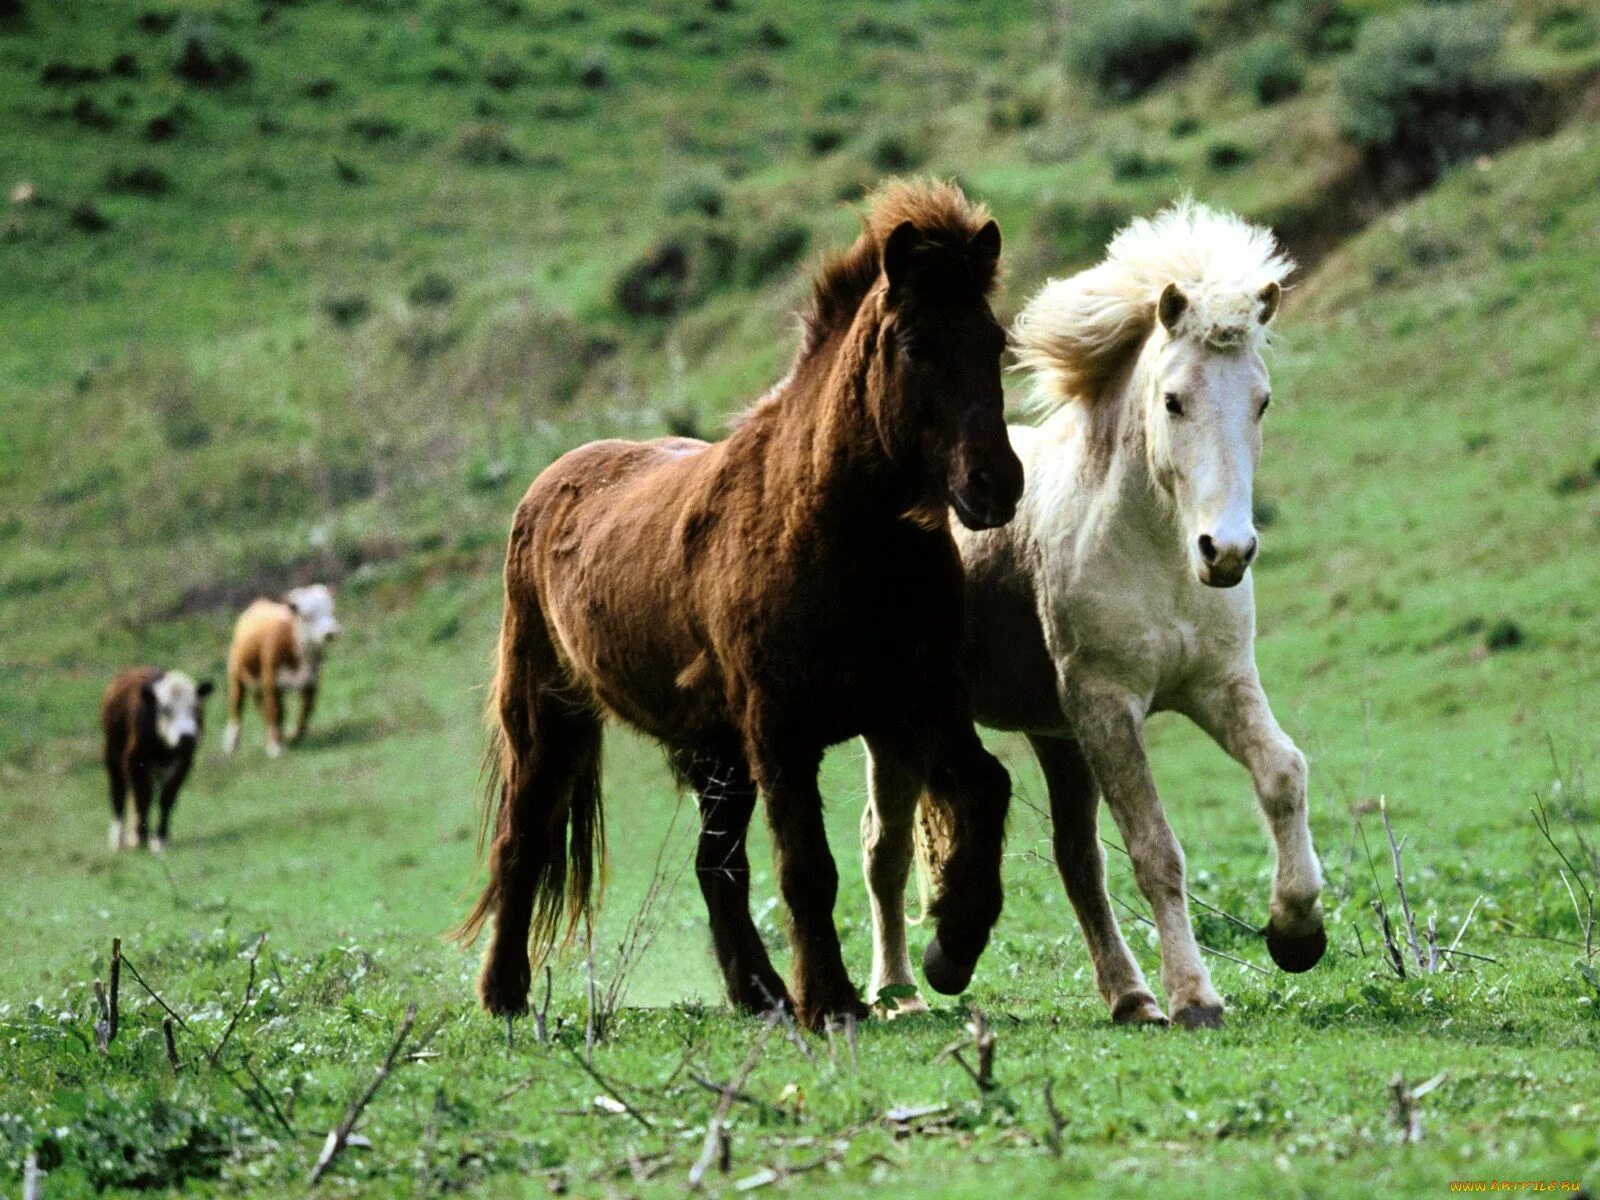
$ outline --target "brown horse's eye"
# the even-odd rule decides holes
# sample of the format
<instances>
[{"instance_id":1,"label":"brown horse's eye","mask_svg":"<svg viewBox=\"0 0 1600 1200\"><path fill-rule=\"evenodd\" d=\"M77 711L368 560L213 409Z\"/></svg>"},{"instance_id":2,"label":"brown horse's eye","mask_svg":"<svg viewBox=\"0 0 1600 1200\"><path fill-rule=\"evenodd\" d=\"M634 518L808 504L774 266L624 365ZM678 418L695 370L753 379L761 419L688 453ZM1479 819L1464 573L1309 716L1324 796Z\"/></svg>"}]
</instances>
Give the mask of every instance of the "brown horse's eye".
<instances>
[{"instance_id":1,"label":"brown horse's eye","mask_svg":"<svg viewBox=\"0 0 1600 1200\"><path fill-rule=\"evenodd\" d=\"M1182 416L1184 411L1182 402L1176 393L1168 393L1165 396L1165 407L1167 412L1174 416Z\"/></svg>"}]
</instances>

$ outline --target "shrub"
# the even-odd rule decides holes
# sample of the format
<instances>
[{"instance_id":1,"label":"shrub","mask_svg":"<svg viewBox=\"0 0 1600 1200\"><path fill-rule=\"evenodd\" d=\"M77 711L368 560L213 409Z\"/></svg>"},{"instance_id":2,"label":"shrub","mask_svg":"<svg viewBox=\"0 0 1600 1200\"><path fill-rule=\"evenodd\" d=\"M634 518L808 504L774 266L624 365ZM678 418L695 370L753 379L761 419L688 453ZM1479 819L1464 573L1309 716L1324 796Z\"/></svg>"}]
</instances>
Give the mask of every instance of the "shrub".
<instances>
[{"instance_id":1,"label":"shrub","mask_svg":"<svg viewBox=\"0 0 1600 1200\"><path fill-rule=\"evenodd\" d=\"M1286 38L1271 38L1257 43L1247 49L1236 62L1234 72L1235 83L1241 91L1253 96L1259 105L1267 106L1298 94L1304 86L1304 66L1293 46Z\"/></svg>"},{"instance_id":2,"label":"shrub","mask_svg":"<svg viewBox=\"0 0 1600 1200\"><path fill-rule=\"evenodd\" d=\"M93 202L86 200L73 205L68 212L68 221L73 228L81 232L95 234L105 232L111 228L112 222Z\"/></svg>"},{"instance_id":3,"label":"shrub","mask_svg":"<svg viewBox=\"0 0 1600 1200\"><path fill-rule=\"evenodd\" d=\"M73 120L81 127L102 131L114 128L117 123L116 116L90 96L79 96L70 110Z\"/></svg>"},{"instance_id":4,"label":"shrub","mask_svg":"<svg viewBox=\"0 0 1600 1200\"><path fill-rule=\"evenodd\" d=\"M924 149L909 137L895 133L885 133L875 138L869 149L869 158L873 166L880 171L896 173L914 170L922 164L926 157Z\"/></svg>"},{"instance_id":5,"label":"shrub","mask_svg":"<svg viewBox=\"0 0 1600 1200\"><path fill-rule=\"evenodd\" d=\"M519 61L503 50L497 50L488 55L483 68L483 77L486 84L496 90L507 91L515 88L525 81L525 71Z\"/></svg>"},{"instance_id":6,"label":"shrub","mask_svg":"<svg viewBox=\"0 0 1600 1200\"><path fill-rule=\"evenodd\" d=\"M739 247L729 235L703 226L688 225L662 238L657 244L619 274L612 290L617 307L632 318L669 317L694 307L711 292L727 284L732 274Z\"/></svg>"},{"instance_id":7,"label":"shrub","mask_svg":"<svg viewBox=\"0 0 1600 1200\"><path fill-rule=\"evenodd\" d=\"M337 328L344 329L352 328L369 318L373 309L368 297L361 293L340 293L327 296L321 302L322 311Z\"/></svg>"},{"instance_id":8,"label":"shrub","mask_svg":"<svg viewBox=\"0 0 1600 1200\"><path fill-rule=\"evenodd\" d=\"M1251 161L1252 155L1250 151L1236 143L1225 141L1221 141L1208 146L1206 152L1207 165L1214 170L1227 171L1240 167Z\"/></svg>"},{"instance_id":9,"label":"shrub","mask_svg":"<svg viewBox=\"0 0 1600 1200\"><path fill-rule=\"evenodd\" d=\"M1355 146L1430 176L1446 163L1498 145L1522 123L1532 94L1528 82L1506 74L1499 63L1504 29L1495 14L1475 6L1418 8L1376 18L1363 27L1352 55L1339 76L1343 130Z\"/></svg>"},{"instance_id":10,"label":"shrub","mask_svg":"<svg viewBox=\"0 0 1600 1200\"><path fill-rule=\"evenodd\" d=\"M455 297L455 287L451 281L437 272L429 271L422 276L407 289L406 296L409 303L418 307L435 307L447 304Z\"/></svg>"},{"instance_id":11,"label":"shrub","mask_svg":"<svg viewBox=\"0 0 1600 1200\"><path fill-rule=\"evenodd\" d=\"M201 87L225 88L245 80L251 73L251 65L230 41L222 27L213 21L186 13L176 24L173 35L172 73L182 80Z\"/></svg>"},{"instance_id":12,"label":"shrub","mask_svg":"<svg viewBox=\"0 0 1600 1200\"><path fill-rule=\"evenodd\" d=\"M1169 3L1164 0L1135 0L1125 5L1113 5L1081 24L1072 41L1068 62L1074 72L1097 87L1102 96L1121 102L1138 96L1193 60L1201 45L1196 18L1186 5Z\"/></svg>"},{"instance_id":13,"label":"shrub","mask_svg":"<svg viewBox=\"0 0 1600 1200\"><path fill-rule=\"evenodd\" d=\"M154 165L143 163L125 167L115 166L106 171L104 186L107 191L144 196L148 198L160 197L170 190L170 180L164 171Z\"/></svg>"},{"instance_id":14,"label":"shrub","mask_svg":"<svg viewBox=\"0 0 1600 1200\"><path fill-rule=\"evenodd\" d=\"M759 286L790 267L804 254L810 239L810 232L805 226L792 220L781 220L759 230L748 243L743 258L742 281L749 286Z\"/></svg>"},{"instance_id":15,"label":"shrub","mask_svg":"<svg viewBox=\"0 0 1600 1200\"><path fill-rule=\"evenodd\" d=\"M1107 158L1113 178L1122 181L1129 181L1153 177L1169 172L1173 165L1170 160L1162 156L1148 153L1144 148L1136 145L1118 145L1107 150Z\"/></svg>"},{"instance_id":16,"label":"shrub","mask_svg":"<svg viewBox=\"0 0 1600 1200\"><path fill-rule=\"evenodd\" d=\"M524 155L510 140L502 126L490 123L477 123L463 126L458 133L456 141L456 155L471 166L501 166L516 165L524 162Z\"/></svg>"},{"instance_id":17,"label":"shrub","mask_svg":"<svg viewBox=\"0 0 1600 1200\"><path fill-rule=\"evenodd\" d=\"M1057 200L1045 204L1036 211L1032 223L1033 240L1053 246L1056 259L1052 266L1086 263L1099 258L1113 235L1127 223L1130 215L1126 210L1103 202L1095 202L1086 206L1071 200Z\"/></svg>"},{"instance_id":18,"label":"shrub","mask_svg":"<svg viewBox=\"0 0 1600 1200\"><path fill-rule=\"evenodd\" d=\"M613 36L613 41L620 46L636 50L650 50L660 47L666 39L666 34L663 28L637 23L622 27Z\"/></svg>"},{"instance_id":19,"label":"shrub","mask_svg":"<svg viewBox=\"0 0 1600 1200\"><path fill-rule=\"evenodd\" d=\"M1353 47L1362 22L1362 14L1339 0L1296 0L1279 12L1279 24L1304 51L1313 55L1343 54Z\"/></svg>"},{"instance_id":20,"label":"shrub","mask_svg":"<svg viewBox=\"0 0 1600 1200\"><path fill-rule=\"evenodd\" d=\"M144 130L144 139L150 142L162 142L177 137L188 123L188 112L180 106L176 106L153 117L146 123Z\"/></svg>"},{"instance_id":21,"label":"shrub","mask_svg":"<svg viewBox=\"0 0 1600 1200\"><path fill-rule=\"evenodd\" d=\"M992 105L988 114L988 125L996 131L1035 129L1045 121L1048 112L1046 101L1038 95L1026 95L1012 96L997 100Z\"/></svg>"},{"instance_id":22,"label":"shrub","mask_svg":"<svg viewBox=\"0 0 1600 1200\"><path fill-rule=\"evenodd\" d=\"M839 148L845 140L845 133L836 126L819 126L808 131L806 135L807 147L814 156L826 155Z\"/></svg>"},{"instance_id":23,"label":"shrub","mask_svg":"<svg viewBox=\"0 0 1600 1200\"><path fill-rule=\"evenodd\" d=\"M609 86L611 79L607 58L602 51L595 51L588 54L576 64L575 77L579 85L592 90L599 90Z\"/></svg>"},{"instance_id":24,"label":"shrub","mask_svg":"<svg viewBox=\"0 0 1600 1200\"><path fill-rule=\"evenodd\" d=\"M662 193L662 208L671 216L698 214L713 218L721 216L726 206L726 191L721 174L710 169L685 172L668 182Z\"/></svg>"},{"instance_id":25,"label":"shrub","mask_svg":"<svg viewBox=\"0 0 1600 1200\"><path fill-rule=\"evenodd\" d=\"M403 126L399 121L386 115L376 114L357 114L347 119L345 127L348 132L369 143L376 143L391 140L399 136L403 131Z\"/></svg>"},{"instance_id":26,"label":"shrub","mask_svg":"<svg viewBox=\"0 0 1600 1200\"><path fill-rule=\"evenodd\" d=\"M1540 39L1563 51L1579 51L1587 49L1600 41L1600 18L1574 0L1558 0L1538 12L1535 22L1536 31Z\"/></svg>"}]
</instances>

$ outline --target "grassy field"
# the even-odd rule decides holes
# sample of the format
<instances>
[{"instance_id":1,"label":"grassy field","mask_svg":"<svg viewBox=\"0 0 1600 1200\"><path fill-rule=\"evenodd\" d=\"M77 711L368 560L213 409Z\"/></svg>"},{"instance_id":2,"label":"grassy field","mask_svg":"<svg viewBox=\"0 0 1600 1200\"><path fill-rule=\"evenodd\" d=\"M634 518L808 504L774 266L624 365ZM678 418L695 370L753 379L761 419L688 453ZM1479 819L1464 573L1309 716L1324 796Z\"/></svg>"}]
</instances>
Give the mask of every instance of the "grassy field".
<instances>
[{"instance_id":1,"label":"grassy field","mask_svg":"<svg viewBox=\"0 0 1600 1200\"><path fill-rule=\"evenodd\" d=\"M681 1194L719 1100L700 1084L749 1072L727 1124L729 1173L712 1168L704 1187L847 1196L1445 1195L1454 1180L1588 1181L1600 1174L1600 981L1566 886L1599 889L1597 809L1600 496L1600 295L1600 128L1592 118L1452 169L1430 190L1365 210L1332 196L1357 157L1338 131L1340 50L1304 48L1301 91L1265 106L1241 90L1241 59L1287 28L1291 6L1209 5L1191 67L1116 105L1063 71L1075 35L1047 8L915 3L796 10L759 0L695 7L217 3L0 7L0 159L38 198L11 204L0 238L0 816L11 847L0 896L0 1190L17 1193L28 1154L48 1173L43 1194L301 1195L322 1145L418 1007L404 1054L317 1190L332 1195ZM1278 975L1248 926L1265 922L1271 860L1243 774L1177 719L1152 725L1155 769L1190 864L1197 928L1231 1012L1226 1029L1196 1034L1111 1028L1049 855L1042 784L1021 743L994 739L1015 780L1005 915L968 995L929 1013L800 1044L724 1009L690 863L692 814L651 745L613 730L605 770L613 864L593 974L623 998L586 1070L583 955L555 968L547 1044L523 1021L513 1044L469 1002L474 962L440 941L472 893L482 687L500 611L496 562L515 495L552 454L601 433L715 428L783 368L802 263L852 231L845 199L886 169L953 171L997 207L1013 264L1007 313L1046 272L1080 262L1115 221L1185 190L1303 231L1314 262L1283 315L1260 492L1259 661L1283 723L1312 759L1312 826L1328 872L1329 955L1310 975ZM218 674L238 601L316 575L337 579L343 625L308 744L269 762L253 717L237 758L221 756L217 707L166 856L108 855L92 708L113 668L144 660ZM846 960L864 981L870 951L855 832L864 791L860 750L843 746L824 773ZM1507 4L1506 65L1559 89L1595 65L1580 6ZM1404 843L1410 904L1448 943L1477 903L1457 970L1399 977L1385 960L1373 899L1398 912L1379 795ZM620 283L672 242L692 263L664 311L631 312ZM994 1090L980 1091L950 1056L976 1007L995 1036ZM117 1040L96 1048L94 992L117 936L125 953ZM1153 976L1157 955L1125 857L1107 862L1135 952ZM776 950L782 923L764 841L753 850L759 922ZM155 1001L132 969L181 1017L172 1070ZM1542 800L1574 879L1528 811ZM622 951L642 911L648 946ZM1356 21L1399 5L1348 5Z\"/></svg>"}]
</instances>

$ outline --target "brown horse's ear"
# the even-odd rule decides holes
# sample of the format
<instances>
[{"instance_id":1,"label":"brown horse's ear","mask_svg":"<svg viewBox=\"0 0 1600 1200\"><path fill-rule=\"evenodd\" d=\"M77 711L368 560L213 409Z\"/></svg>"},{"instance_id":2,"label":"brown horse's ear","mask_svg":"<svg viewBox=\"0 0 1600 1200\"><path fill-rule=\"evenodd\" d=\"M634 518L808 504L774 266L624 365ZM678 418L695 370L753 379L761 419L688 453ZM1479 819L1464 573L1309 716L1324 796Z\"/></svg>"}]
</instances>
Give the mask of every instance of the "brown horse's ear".
<instances>
[{"instance_id":1,"label":"brown horse's ear","mask_svg":"<svg viewBox=\"0 0 1600 1200\"><path fill-rule=\"evenodd\" d=\"M1002 240L998 223L991 218L969 241L969 248L988 264L992 265L998 262L1001 250Z\"/></svg>"},{"instance_id":2,"label":"brown horse's ear","mask_svg":"<svg viewBox=\"0 0 1600 1200\"><path fill-rule=\"evenodd\" d=\"M882 251L882 267L891 291L902 285L910 273L913 255L920 236L915 225L909 221L904 221L894 229L884 243Z\"/></svg>"},{"instance_id":3,"label":"brown horse's ear","mask_svg":"<svg viewBox=\"0 0 1600 1200\"><path fill-rule=\"evenodd\" d=\"M1266 325L1272 320L1280 304L1282 293L1282 287L1275 279L1263 287L1258 294L1261 305L1259 316L1261 324Z\"/></svg>"},{"instance_id":4,"label":"brown horse's ear","mask_svg":"<svg viewBox=\"0 0 1600 1200\"><path fill-rule=\"evenodd\" d=\"M1157 306L1157 312L1159 320L1169 333L1175 333L1178 324L1188 307L1188 299L1175 282L1169 282L1160 294Z\"/></svg>"}]
</instances>

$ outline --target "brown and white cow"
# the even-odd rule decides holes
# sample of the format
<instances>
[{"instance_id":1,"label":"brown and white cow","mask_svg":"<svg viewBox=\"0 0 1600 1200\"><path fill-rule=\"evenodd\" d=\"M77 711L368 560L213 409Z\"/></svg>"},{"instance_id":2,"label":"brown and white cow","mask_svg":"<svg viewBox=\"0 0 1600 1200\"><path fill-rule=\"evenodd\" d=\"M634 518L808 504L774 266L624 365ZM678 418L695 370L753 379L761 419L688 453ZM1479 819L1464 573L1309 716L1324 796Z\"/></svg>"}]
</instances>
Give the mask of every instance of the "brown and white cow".
<instances>
[{"instance_id":1,"label":"brown and white cow","mask_svg":"<svg viewBox=\"0 0 1600 1200\"><path fill-rule=\"evenodd\" d=\"M109 776L113 817L109 837L111 850L147 844L152 852L163 852L168 841L171 811L192 764L203 728L203 702L214 688L209 680L198 683L182 672L147 667L125 670L114 677L102 699L101 720L105 738L104 760ZM160 808L156 832L150 835L149 814L152 800L158 792ZM126 799L131 788L135 804L132 815L126 811Z\"/></svg>"},{"instance_id":2,"label":"brown and white cow","mask_svg":"<svg viewBox=\"0 0 1600 1200\"><path fill-rule=\"evenodd\" d=\"M238 618L228 661L229 709L223 749L231 754L238 745L245 691L258 695L267 729L267 754L275 758L283 753L282 719L284 691L298 691L301 696L300 715L291 743L302 739L316 699L320 670L327 644L342 631L334 615L333 595L325 585L316 584L291 590L282 601L257 600Z\"/></svg>"}]
</instances>

